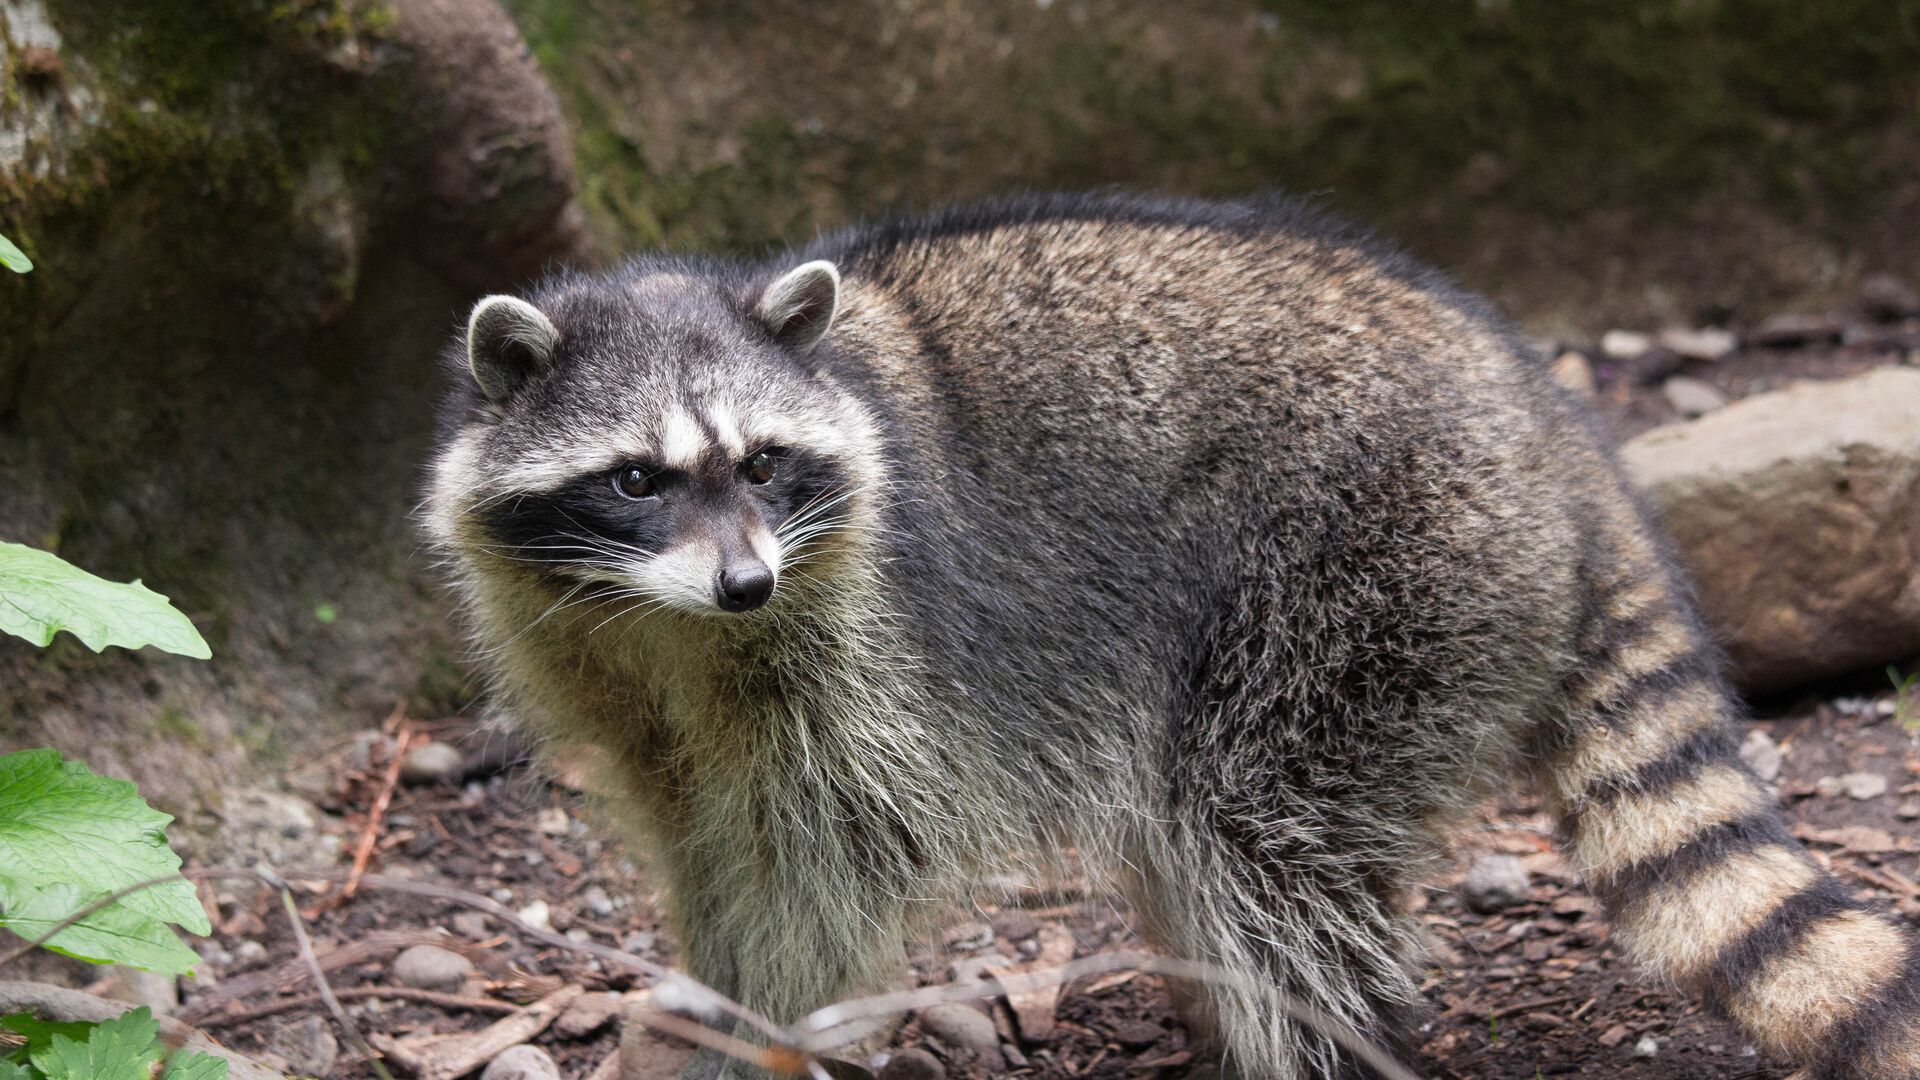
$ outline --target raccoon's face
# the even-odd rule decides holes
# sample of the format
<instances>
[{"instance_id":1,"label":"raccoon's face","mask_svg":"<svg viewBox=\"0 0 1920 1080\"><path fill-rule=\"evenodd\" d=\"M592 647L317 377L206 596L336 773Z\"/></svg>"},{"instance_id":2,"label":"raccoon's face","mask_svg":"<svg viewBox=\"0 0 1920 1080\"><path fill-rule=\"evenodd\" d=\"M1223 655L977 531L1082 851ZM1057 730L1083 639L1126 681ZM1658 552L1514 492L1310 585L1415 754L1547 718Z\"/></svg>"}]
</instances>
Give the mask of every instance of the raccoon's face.
<instances>
[{"instance_id":1,"label":"raccoon's face","mask_svg":"<svg viewBox=\"0 0 1920 1080\"><path fill-rule=\"evenodd\" d=\"M624 609L659 609L718 616L750 612L775 602L794 565L828 550L852 528L876 468L875 429L865 410L809 361L839 309L839 277L831 263L801 265L767 286L676 270L633 269L610 277L563 282L526 300L498 295L480 301L469 320L466 357L474 388L462 424L435 461L432 528L471 563L547 585L547 594L601 596L628 601Z\"/></svg>"}]
</instances>

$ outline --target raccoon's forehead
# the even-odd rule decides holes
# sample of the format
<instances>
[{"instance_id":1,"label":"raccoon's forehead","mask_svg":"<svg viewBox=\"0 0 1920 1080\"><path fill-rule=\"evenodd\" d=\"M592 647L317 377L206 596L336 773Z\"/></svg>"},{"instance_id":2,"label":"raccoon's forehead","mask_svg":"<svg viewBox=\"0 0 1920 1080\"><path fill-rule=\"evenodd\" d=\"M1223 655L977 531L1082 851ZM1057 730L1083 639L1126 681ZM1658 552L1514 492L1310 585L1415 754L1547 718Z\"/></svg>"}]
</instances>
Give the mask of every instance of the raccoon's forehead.
<instances>
[{"instance_id":1,"label":"raccoon's forehead","mask_svg":"<svg viewBox=\"0 0 1920 1080\"><path fill-rule=\"evenodd\" d=\"M841 457L850 449L834 417L763 385L729 392L650 394L638 386L614 399L600 399L589 408L553 409L493 429L480 455L501 487L533 494L558 489L585 475L633 463L688 472L716 461L738 461L758 450L773 446L804 449L826 457Z\"/></svg>"}]
</instances>

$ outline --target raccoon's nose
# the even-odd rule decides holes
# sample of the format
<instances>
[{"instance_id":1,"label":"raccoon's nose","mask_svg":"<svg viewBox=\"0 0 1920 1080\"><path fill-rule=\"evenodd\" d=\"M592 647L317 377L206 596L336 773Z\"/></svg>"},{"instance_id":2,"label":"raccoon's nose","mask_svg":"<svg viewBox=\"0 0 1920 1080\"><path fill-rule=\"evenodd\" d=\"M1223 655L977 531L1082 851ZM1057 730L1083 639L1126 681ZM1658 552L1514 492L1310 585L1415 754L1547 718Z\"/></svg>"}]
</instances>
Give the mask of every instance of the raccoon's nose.
<instances>
[{"instance_id":1,"label":"raccoon's nose","mask_svg":"<svg viewBox=\"0 0 1920 1080\"><path fill-rule=\"evenodd\" d=\"M755 562L745 566L724 568L718 576L716 592L718 605L727 612L746 612L760 607L766 603L774 589L775 577L772 571L763 564Z\"/></svg>"}]
</instances>

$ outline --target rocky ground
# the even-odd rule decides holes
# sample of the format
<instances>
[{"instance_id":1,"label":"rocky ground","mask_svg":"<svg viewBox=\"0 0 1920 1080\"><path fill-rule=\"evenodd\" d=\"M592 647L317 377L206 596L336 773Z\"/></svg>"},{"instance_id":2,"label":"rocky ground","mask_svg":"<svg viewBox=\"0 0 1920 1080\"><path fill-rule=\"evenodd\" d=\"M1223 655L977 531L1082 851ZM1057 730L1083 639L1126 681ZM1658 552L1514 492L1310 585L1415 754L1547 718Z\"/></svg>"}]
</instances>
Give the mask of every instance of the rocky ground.
<instances>
[{"instance_id":1,"label":"rocky ground","mask_svg":"<svg viewBox=\"0 0 1920 1080\"><path fill-rule=\"evenodd\" d=\"M363 844L377 873L470 889L573 942L609 946L671 964L675 953L654 885L594 827L580 791L524 768L509 737L480 735L463 720L408 724L396 718L309 757L274 791L230 795L225 829L191 860L202 864L267 859L284 871L343 871ZM1566 1075L1785 1077L1790 1069L1758 1057L1729 1029L1631 969L1608 943L1605 920L1550 846L1548 825L1533 803L1517 796L1492 807L1462 839L1453 872L1413 901L1433 943L1422 986L1431 1005L1408 1064L1422 1076L1485 1080ZM622 1017L645 997L632 975L588 954L527 940L493 917L447 901L369 888L344 899L337 884L296 877L320 958L352 1019L395 1059L431 1076L484 1068L488 1080L557 1076L633 1080L669 1075L689 1050ZM1919 918L1920 694L1907 711L1886 674L1867 673L1813 692L1763 701L1744 750L1755 769L1777 783L1794 827L1823 862L1908 918ZM1841 317L1777 319L1743 333L1611 334L1587 348L1555 350L1560 378L1588 389L1628 435L1800 379L1842 377L1920 357L1920 300L1887 281ZM1163 979L1120 971L1078 979L1058 995L922 1010L862 1064L894 1078L998 1074L1056 1077L1210 1076L1211 1067L1173 1014ZM324 1015L273 895L226 884L203 887L217 927L202 974L179 987L176 1014L268 1063L300 1075L372 1077ZM1048 966L1138 944L1123 914L1103 897L1055 887L1017 892L1010 904L964 911L914 952L915 977L928 984ZM167 1005L168 986L111 976L95 988ZM390 768L394 733L419 737L403 771Z\"/></svg>"}]
</instances>

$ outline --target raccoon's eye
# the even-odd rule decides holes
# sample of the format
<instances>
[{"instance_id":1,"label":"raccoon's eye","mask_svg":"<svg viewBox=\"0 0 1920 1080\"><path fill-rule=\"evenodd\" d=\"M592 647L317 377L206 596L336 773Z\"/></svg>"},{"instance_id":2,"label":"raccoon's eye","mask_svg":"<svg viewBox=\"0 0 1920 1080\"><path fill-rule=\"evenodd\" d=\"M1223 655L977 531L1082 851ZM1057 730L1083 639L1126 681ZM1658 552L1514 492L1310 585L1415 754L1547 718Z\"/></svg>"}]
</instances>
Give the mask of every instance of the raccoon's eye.
<instances>
[{"instance_id":1,"label":"raccoon's eye","mask_svg":"<svg viewBox=\"0 0 1920 1080\"><path fill-rule=\"evenodd\" d=\"M624 497L635 500L645 499L657 495L658 487L654 474L637 466L628 466L615 471L612 479L615 490Z\"/></svg>"},{"instance_id":2,"label":"raccoon's eye","mask_svg":"<svg viewBox=\"0 0 1920 1080\"><path fill-rule=\"evenodd\" d=\"M744 475L753 484L760 485L768 483L776 474L778 461L775 450L764 450L755 454L746 461L743 468Z\"/></svg>"}]
</instances>

